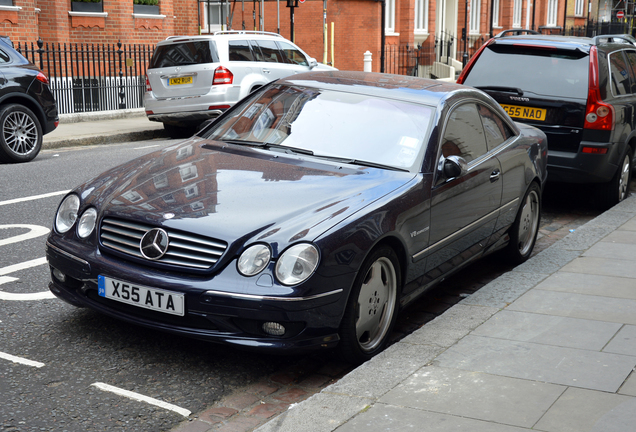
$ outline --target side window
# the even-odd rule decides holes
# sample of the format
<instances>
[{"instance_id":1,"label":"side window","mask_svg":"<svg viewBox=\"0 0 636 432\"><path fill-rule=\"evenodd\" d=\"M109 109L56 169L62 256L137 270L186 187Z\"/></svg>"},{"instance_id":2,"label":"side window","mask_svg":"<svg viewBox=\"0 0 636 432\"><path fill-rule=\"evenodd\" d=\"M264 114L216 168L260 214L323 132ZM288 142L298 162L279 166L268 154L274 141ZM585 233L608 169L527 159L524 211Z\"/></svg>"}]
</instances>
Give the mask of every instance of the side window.
<instances>
[{"instance_id":1,"label":"side window","mask_svg":"<svg viewBox=\"0 0 636 432\"><path fill-rule=\"evenodd\" d=\"M610 54L610 64L611 84L614 95L624 95L631 93L631 89L627 62L624 57L622 51L621 51Z\"/></svg>"},{"instance_id":2,"label":"side window","mask_svg":"<svg viewBox=\"0 0 636 432\"><path fill-rule=\"evenodd\" d=\"M249 44L246 40L229 40L228 45L229 61L254 61L254 60Z\"/></svg>"},{"instance_id":3,"label":"side window","mask_svg":"<svg viewBox=\"0 0 636 432\"><path fill-rule=\"evenodd\" d=\"M500 116L484 105L478 104L477 106L482 122L485 134L488 150L492 150L503 143L514 134L513 133Z\"/></svg>"},{"instance_id":4,"label":"side window","mask_svg":"<svg viewBox=\"0 0 636 432\"><path fill-rule=\"evenodd\" d=\"M631 85L632 83L631 93L636 93L636 51L632 50L627 50L629 51L625 51L629 66Z\"/></svg>"},{"instance_id":5,"label":"side window","mask_svg":"<svg viewBox=\"0 0 636 432\"><path fill-rule=\"evenodd\" d=\"M0 52L0 63L9 63L11 59L9 55L3 51L1 49Z\"/></svg>"},{"instance_id":6,"label":"side window","mask_svg":"<svg viewBox=\"0 0 636 432\"><path fill-rule=\"evenodd\" d=\"M441 150L444 157L455 155L464 158L468 164L478 158L487 152L487 147L481 120L475 103L468 103L459 106L453 110L448 119L442 140Z\"/></svg>"},{"instance_id":7,"label":"side window","mask_svg":"<svg viewBox=\"0 0 636 432\"><path fill-rule=\"evenodd\" d=\"M283 63L285 62L282 57L282 53L279 50L277 45L275 41L265 40L260 40L255 42L260 46L263 56L263 60L261 61Z\"/></svg>"},{"instance_id":8,"label":"side window","mask_svg":"<svg viewBox=\"0 0 636 432\"><path fill-rule=\"evenodd\" d=\"M251 47L255 57L255 61L261 62L266 61L260 47L256 42L257 41L249 41L249 43Z\"/></svg>"},{"instance_id":9,"label":"side window","mask_svg":"<svg viewBox=\"0 0 636 432\"><path fill-rule=\"evenodd\" d=\"M285 56L287 61L286 62L298 65L305 66L309 66L308 62L306 58L301 51L300 51L294 46L287 42L281 42L277 42L281 49Z\"/></svg>"}]
</instances>

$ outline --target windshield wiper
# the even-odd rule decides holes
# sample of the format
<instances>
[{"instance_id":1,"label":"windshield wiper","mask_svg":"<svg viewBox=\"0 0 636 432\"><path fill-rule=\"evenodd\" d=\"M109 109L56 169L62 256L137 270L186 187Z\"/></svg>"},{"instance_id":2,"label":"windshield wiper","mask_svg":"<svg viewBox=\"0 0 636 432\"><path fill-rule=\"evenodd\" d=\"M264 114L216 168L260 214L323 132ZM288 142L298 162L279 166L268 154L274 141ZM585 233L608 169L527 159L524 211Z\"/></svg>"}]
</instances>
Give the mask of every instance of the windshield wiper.
<instances>
[{"instance_id":1,"label":"windshield wiper","mask_svg":"<svg viewBox=\"0 0 636 432\"><path fill-rule=\"evenodd\" d=\"M396 171L409 172L409 169L400 168L393 166L372 162L363 160L333 156L321 155L314 155L314 157L337 162L348 164L358 165L376 168L391 170Z\"/></svg>"},{"instance_id":2,"label":"windshield wiper","mask_svg":"<svg viewBox=\"0 0 636 432\"><path fill-rule=\"evenodd\" d=\"M494 86L475 86L475 88L482 90L500 91L505 92L511 93L515 93L520 96L524 94L522 89L514 87Z\"/></svg>"},{"instance_id":3,"label":"windshield wiper","mask_svg":"<svg viewBox=\"0 0 636 432\"><path fill-rule=\"evenodd\" d=\"M249 146L268 149L273 149L280 150L287 154L294 154L313 155L313 151L301 148L286 146L279 144L257 141L239 140L225 139L221 141L223 142L233 144Z\"/></svg>"}]
</instances>

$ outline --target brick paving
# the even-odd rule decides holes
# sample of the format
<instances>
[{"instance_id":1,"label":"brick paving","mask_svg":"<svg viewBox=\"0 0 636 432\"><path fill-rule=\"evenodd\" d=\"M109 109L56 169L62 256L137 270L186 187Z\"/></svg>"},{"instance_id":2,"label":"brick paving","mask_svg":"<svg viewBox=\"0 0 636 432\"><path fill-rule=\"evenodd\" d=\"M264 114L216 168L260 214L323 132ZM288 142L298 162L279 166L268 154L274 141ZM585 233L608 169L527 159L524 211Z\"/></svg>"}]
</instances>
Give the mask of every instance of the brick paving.
<instances>
[{"instance_id":1,"label":"brick paving","mask_svg":"<svg viewBox=\"0 0 636 432\"><path fill-rule=\"evenodd\" d=\"M252 431L292 405L309 397L337 380L353 369L353 365L340 361L333 354L321 353L301 359L297 364L265 377L260 381L220 399L205 411L192 415L190 420L179 424L172 432L247 432ZM509 265L503 264L496 254L485 258L477 265L473 265L461 271L428 292L400 314L391 341L396 342L436 317L495 278L511 269ZM544 250L602 212L587 202L588 191L580 187L573 187L549 195L545 201L541 225L533 255ZM636 185L632 183L632 192L636 192Z\"/></svg>"}]
</instances>

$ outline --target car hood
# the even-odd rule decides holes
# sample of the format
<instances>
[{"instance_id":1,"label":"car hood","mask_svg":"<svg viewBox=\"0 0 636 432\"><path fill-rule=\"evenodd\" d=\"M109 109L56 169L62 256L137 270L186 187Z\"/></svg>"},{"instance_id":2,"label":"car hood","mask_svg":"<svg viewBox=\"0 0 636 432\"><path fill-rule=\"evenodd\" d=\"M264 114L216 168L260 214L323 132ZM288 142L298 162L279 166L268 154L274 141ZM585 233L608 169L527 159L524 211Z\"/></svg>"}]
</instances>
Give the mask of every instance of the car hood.
<instances>
[{"instance_id":1,"label":"car hood","mask_svg":"<svg viewBox=\"0 0 636 432\"><path fill-rule=\"evenodd\" d=\"M405 184L415 176L411 173L374 168L356 167L264 150L222 144L217 142L194 138L180 144L132 161L105 173L83 186L80 193L86 202L97 207L101 217L123 218L198 234L221 240L236 246L253 241L264 241L273 245L275 253L277 247L303 240L312 241L331 227L383 196Z\"/></svg>"}]
</instances>

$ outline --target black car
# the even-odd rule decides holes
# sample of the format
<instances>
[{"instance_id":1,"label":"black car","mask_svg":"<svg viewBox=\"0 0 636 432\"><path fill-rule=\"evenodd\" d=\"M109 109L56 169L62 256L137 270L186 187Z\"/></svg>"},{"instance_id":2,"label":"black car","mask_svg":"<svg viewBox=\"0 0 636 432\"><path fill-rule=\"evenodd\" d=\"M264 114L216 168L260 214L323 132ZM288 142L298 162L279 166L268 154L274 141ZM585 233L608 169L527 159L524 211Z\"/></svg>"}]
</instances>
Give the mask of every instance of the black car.
<instances>
[{"instance_id":1,"label":"black car","mask_svg":"<svg viewBox=\"0 0 636 432\"><path fill-rule=\"evenodd\" d=\"M636 47L625 43L614 36L602 36L587 38L531 35L496 37L485 43L471 60L460 76L458 82L483 90L497 100L515 120L538 127L547 135L549 148L548 166L549 181L575 183L593 184L599 204L603 207L609 207L624 199L628 193L636 140Z\"/></svg>"},{"instance_id":2,"label":"black car","mask_svg":"<svg viewBox=\"0 0 636 432\"><path fill-rule=\"evenodd\" d=\"M49 87L49 80L38 68L15 50L10 39L6 37L0 37L0 162L12 163L29 161L35 158L41 149L43 136L53 131L58 125L59 121L56 103Z\"/></svg>"},{"instance_id":3,"label":"black car","mask_svg":"<svg viewBox=\"0 0 636 432\"><path fill-rule=\"evenodd\" d=\"M547 156L546 136L536 128L515 124L498 104L483 92L463 86L410 77L354 72L318 72L298 75L271 83L242 100L193 138L113 169L70 192L61 202L46 249L52 277L50 289L58 297L74 305L92 308L127 322L204 340L278 352L339 347L347 359L360 362L383 350L399 310L431 286L481 256L504 248L508 259L518 263L530 257L538 230Z\"/></svg>"}]
</instances>

